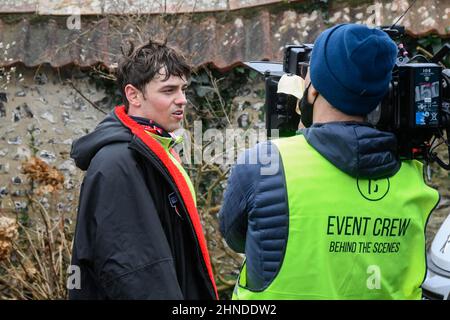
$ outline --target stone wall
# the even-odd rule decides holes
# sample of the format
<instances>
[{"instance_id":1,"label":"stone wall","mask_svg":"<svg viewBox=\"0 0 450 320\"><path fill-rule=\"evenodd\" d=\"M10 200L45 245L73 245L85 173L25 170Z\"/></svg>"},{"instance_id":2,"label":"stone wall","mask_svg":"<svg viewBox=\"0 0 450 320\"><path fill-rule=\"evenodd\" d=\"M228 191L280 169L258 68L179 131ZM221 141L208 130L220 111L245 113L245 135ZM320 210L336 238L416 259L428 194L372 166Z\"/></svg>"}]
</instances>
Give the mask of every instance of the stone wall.
<instances>
[{"instance_id":1,"label":"stone wall","mask_svg":"<svg viewBox=\"0 0 450 320\"><path fill-rule=\"evenodd\" d=\"M103 112L107 112L107 108L102 112L96 109L89 103L87 98L100 106L105 106L105 92L97 89L90 83L88 75L78 70L67 68L62 70L43 67L35 69L28 69L17 67L11 74L9 83L3 82L4 86L0 91L1 102L0 107L0 212L13 212L14 208L20 211L26 210L27 200L25 191L30 190L30 181L22 172L22 163L34 156L42 160L50 166L55 167L64 175L64 183L61 190L58 194L55 205L58 210L73 212L82 176L82 172L75 167L73 160L69 157L71 145L73 140L91 131L104 116ZM47 207L51 205L47 195L43 194L38 200ZM87 99L81 96L76 89L80 91Z\"/></svg>"}]
</instances>

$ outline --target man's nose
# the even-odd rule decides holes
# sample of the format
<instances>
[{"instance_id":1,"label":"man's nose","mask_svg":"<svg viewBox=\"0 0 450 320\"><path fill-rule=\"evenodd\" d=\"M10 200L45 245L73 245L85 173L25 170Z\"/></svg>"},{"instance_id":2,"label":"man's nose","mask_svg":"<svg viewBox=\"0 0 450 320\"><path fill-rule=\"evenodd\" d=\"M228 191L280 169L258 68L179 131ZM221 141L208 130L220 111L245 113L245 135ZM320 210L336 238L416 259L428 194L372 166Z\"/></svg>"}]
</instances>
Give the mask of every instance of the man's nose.
<instances>
[{"instance_id":1,"label":"man's nose","mask_svg":"<svg viewBox=\"0 0 450 320\"><path fill-rule=\"evenodd\" d=\"M185 105L187 104L187 100L185 92L180 92L175 101L175 104L180 105Z\"/></svg>"}]
</instances>

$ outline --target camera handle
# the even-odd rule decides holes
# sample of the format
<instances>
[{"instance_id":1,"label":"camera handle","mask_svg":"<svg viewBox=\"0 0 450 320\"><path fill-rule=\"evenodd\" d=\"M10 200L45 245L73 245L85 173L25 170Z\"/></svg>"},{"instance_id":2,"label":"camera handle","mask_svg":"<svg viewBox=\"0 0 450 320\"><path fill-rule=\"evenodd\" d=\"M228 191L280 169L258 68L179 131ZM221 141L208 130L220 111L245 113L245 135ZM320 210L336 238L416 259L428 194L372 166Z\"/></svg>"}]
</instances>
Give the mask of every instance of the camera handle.
<instances>
[{"instance_id":1,"label":"camera handle","mask_svg":"<svg viewBox=\"0 0 450 320\"><path fill-rule=\"evenodd\" d=\"M434 63L439 63L450 51L450 43L445 43L442 48L431 58L431 62Z\"/></svg>"}]
</instances>

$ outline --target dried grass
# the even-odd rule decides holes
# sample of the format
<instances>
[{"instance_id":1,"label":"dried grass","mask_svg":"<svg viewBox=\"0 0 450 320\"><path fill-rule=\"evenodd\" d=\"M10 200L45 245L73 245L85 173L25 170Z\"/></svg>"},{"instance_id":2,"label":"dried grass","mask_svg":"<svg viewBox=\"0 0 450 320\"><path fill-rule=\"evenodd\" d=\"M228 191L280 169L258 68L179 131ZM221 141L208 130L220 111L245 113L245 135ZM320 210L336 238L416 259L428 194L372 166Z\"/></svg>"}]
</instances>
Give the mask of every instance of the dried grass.
<instances>
[{"instance_id":1,"label":"dried grass","mask_svg":"<svg viewBox=\"0 0 450 320\"><path fill-rule=\"evenodd\" d=\"M41 160L36 158L32 158L22 165L23 172L33 183L33 190L28 195L28 210L29 218L26 223L20 223L18 216L14 218L4 216L0 218L0 299L67 299L66 281L67 277L66 272L70 262L73 232L67 223L64 214L51 214L36 198L40 195L50 195L55 204L57 200L57 190L61 189L64 177L57 169L51 167ZM55 207L54 203L50 208Z\"/></svg>"}]
</instances>

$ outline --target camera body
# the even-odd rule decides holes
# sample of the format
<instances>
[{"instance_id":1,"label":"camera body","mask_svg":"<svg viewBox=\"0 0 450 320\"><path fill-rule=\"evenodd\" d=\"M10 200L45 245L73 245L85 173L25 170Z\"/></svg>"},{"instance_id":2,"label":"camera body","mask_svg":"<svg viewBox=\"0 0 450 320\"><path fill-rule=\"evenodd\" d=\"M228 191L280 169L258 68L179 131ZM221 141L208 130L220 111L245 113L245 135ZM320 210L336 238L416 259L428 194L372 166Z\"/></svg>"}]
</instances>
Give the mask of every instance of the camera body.
<instances>
[{"instance_id":1,"label":"camera body","mask_svg":"<svg viewBox=\"0 0 450 320\"><path fill-rule=\"evenodd\" d=\"M379 129L395 133L398 141L398 152L401 159L427 159L430 148L430 141L432 137L442 135L442 131L450 127L449 107L450 95L447 88L450 84L449 78L445 76L443 68L435 63L401 63L397 61L393 71L393 78L390 85L389 91L382 101L374 111L368 115L367 120Z\"/></svg>"},{"instance_id":2,"label":"camera body","mask_svg":"<svg viewBox=\"0 0 450 320\"><path fill-rule=\"evenodd\" d=\"M274 72L265 71L265 87L266 127L269 138L271 134L271 129L277 129L279 137L285 137L295 135L300 121L300 117L295 111L297 99L293 96L277 92L278 83L283 73L300 75L303 79L307 72L311 53L313 48L313 44L304 44L300 45L290 45L285 48L282 69Z\"/></svg>"},{"instance_id":3,"label":"camera body","mask_svg":"<svg viewBox=\"0 0 450 320\"><path fill-rule=\"evenodd\" d=\"M398 142L398 154L401 159L416 159L435 160L430 158L431 138L436 137L443 137L443 131L450 128L450 69L443 69L435 60L444 56L450 51L450 45L446 44L429 62L421 63L413 63L406 55L402 45L398 45L400 49L393 72L389 90L377 108L367 116L367 121L380 130L392 132L396 135ZM294 135L298 127L299 117L295 111L296 97L277 93L277 85L282 73L289 73L298 75L304 78L313 46L312 44L303 44L298 46L287 46L284 52L283 67L281 74L266 73L266 125L269 137L271 129L278 129L281 137Z\"/></svg>"}]
</instances>

